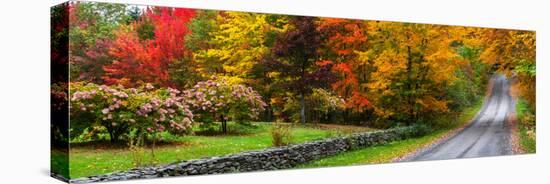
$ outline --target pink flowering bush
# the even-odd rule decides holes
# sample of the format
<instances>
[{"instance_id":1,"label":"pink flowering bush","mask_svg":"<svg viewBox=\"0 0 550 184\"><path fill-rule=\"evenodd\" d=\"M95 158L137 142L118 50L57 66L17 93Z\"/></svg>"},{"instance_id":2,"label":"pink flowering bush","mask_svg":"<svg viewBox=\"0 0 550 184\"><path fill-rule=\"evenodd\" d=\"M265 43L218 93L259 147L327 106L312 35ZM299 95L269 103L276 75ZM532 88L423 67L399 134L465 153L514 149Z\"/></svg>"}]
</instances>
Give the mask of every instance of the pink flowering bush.
<instances>
[{"instance_id":1,"label":"pink flowering bush","mask_svg":"<svg viewBox=\"0 0 550 184\"><path fill-rule=\"evenodd\" d=\"M233 120L239 122L245 122L249 120L257 118L261 112L265 110L266 103L262 99L260 95L250 87L238 84L230 84L226 81L222 79L215 79L199 82L191 89L183 91L182 96L192 109L196 116L196 121L201 123L205 126L211 126L214 121L222 121L222 129L225 133L227 131L226 124L227 120Z\"/></svg>"},{"instance_id":2,"label":"pink flowering bush","mask_svg":"<svg viewBox=\"0 0 550 184\"><path fill-rule=\"evenodd\" d=\"M167 131L174 134L188 133L194 121L200 122L206 125L212 125L216 121L222 121L224 133L226 129L226 122L230 120L244 122L257 118L266 105L259 94L251 88L237 84L230 84L223 80L209 80L196 84L192 89L181 91L171 88L156 88L149 83L136 88L125 88L121 86L115 86L99 85L91 83L70 83L70 99L71 135L81 135L85 132L92 135L100 133L102 129L107 131L112 142L118 141L126 137L140 135L155 140L158 133Z\"/></svg>"},{"instance_id":3,"label":"pink flowering bush","mask_svg":"<svg viewBox=\"0 0 550 184\"><path fill-rule=\"evenodd\" d=\"M227 115L231 117L234 121L241 122L247 121L253 119L257 119L260 113L264 111L267 105L262 99L261 95L250 87L242 85L231 85L230 98L228 98L228 103L230 108L228 108Z\"/></svg>"},{"instance_id":4,"label":"pink flowering bush","mask_svg":"<svg viewBox=\"0 0 550 184\"><path fill-rule=\"evenodd\" d=\"M141 128L145 130L149 133L155 133L162 132L166 130L175 133L181 133L190 129L192 125L194 116L188 105L180 95L181 91L171 88L165 88L154 90L153 86L145 86L147 91L137 95L140 98L132 101L136 102L135 106L135 119L139 122Z\"/></svg>"},{"instance_id":5,"label":"pink flowering bush","mask_svg":"<svg viewBox=\"0 0 550 184\"><path fill-rule=\"evenodd\" d=\"M106 128L112 142L120 140L122 136L128 136L130 131L135 131L141 134L153 134L167 130L178 132L182 132L190 128L193 121L193 115L188 106L178 94L182 92L175 89L168 88L164 89L156 89L150 83L137 88L125 88L121 86L113 86L99 85L91 83L86 84L82 83L71 83L70 88L70 101L71 133L78 135L82 134L86 128L90 134L94 134L93 130L98 130L98 126Z\"/></svg>"},{"instance_id":6,"label":"pink flowering bush","mask_svg":"<svg viewBox=\"0 0 550 184\"><path fill-rule=\"evenodd\" d=\"M118 141L121 135L128 130L129 113L127 112L126 108L128 97L127 90L119 86L110 87L105 85L98 85L91 83L86 84L82 83L71 83L69 88L70 96L70 105L69 105L71 125L71 135L80 135L87 128L89 134L96 134L97 127L101 126L106 128L112 142Z\"/></svg>"}]
</instances>

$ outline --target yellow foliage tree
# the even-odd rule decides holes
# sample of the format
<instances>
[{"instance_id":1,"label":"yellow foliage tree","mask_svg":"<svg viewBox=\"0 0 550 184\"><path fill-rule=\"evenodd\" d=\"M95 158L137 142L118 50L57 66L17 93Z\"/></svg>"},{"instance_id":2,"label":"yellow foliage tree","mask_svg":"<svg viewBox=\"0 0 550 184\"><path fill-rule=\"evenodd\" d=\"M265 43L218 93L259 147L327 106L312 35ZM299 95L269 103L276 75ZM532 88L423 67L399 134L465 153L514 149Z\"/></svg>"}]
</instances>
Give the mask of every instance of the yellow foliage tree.
<instances>
[{"instance_id":1,"label":"yellow foliage tree","mask_svg":"<svg viewBox=\"0 0 550 184\"><path fill-rule=\"evenodd\" d=\"M479 29L477 32L478 36L474 38L481 40L477 44L482 47L483 51L480 57L484 61L495 66L496 69L511 76L517 77L520 92L522 97L527 100L534 110L536 106L536 36L535 32L530 31L495 29Z\"/></svg>"},{"instance_id":2,"label":"yellow foliage tree","mask_svg":"<svg viewBox=\"0 0 550 184\"><path fill-rule=\"evenodd\" d=\"M367 84L375 113L384 118L408 120L407 123L416 121L419 114L448 112L447 105L448 101L444 96L446 86L456 79L454 72L460 64L452 44L461 39L465 31L456 27L434 25L388 22L377 22L371 21L369 25L369 43L371 47L367 52L359 52L359 59L371 63L375 69L371 74L371 78Z\"/></svg>"},{"instance_id":3,"label":"yellow foliage tree","mask_svg":"<svg viewBox=\"0 0 550 184\"><path fill-rule=\"evenodd\" d=\"M236 83L243 83L248 78L253 66L262 60L269 48L266 44L267 33L272 32L284 32L287 27L279 28L268 22L268 15L264 14L237 12L222 12L216 17L217 24L213 31L209 33L212 38L211 42L212 48L196 52L195 57L196 61L204 65L204 68L227 78ZM211 75L211 73L203 72L207 75ZM284 21L284 19L278 19L278 21Z\"/></svg>"}]
</instances>

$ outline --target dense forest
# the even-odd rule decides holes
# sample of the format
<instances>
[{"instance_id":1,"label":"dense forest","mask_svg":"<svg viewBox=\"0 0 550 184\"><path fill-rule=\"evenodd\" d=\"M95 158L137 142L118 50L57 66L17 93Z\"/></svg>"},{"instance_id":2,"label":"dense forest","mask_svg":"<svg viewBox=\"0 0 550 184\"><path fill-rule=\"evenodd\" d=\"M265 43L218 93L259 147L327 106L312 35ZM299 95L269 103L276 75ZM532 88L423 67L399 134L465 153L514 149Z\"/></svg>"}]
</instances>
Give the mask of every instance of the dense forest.
<instances>
[{"instance_id":1,"label":"dense forest","mask_svg":"<svg viewBox=\"0 0 550 184\"><path fill-rule=\"evenodd\" d=\"M269 14L159 7L147 7L117 4L75 2L55 11L59 14L68 14L68 31L59 34L68 34L71 88L73 92L89 88L93 84L110 86L117 89L145 89L146 84L161 89L194 92L213 84L227 86L227 94L236 93L230 89L244 88L242 98L253 96L252 108L230 107L226 113L210 113L192 121L251 121L350 124L382 128L422 123L432 126L446 126L438 122L439 117L452 115L477 102L485 95L487 82L493 73L504 73L516 80L521 98L526 100L534 113L535 106L535 33L527 31L378 21L279 15ZM258 114L242 119L243 108ZM214 103L215 99L207 99L208 103ZM219 86L213 90L223 91Z\"/></svg>"}]
</instances>

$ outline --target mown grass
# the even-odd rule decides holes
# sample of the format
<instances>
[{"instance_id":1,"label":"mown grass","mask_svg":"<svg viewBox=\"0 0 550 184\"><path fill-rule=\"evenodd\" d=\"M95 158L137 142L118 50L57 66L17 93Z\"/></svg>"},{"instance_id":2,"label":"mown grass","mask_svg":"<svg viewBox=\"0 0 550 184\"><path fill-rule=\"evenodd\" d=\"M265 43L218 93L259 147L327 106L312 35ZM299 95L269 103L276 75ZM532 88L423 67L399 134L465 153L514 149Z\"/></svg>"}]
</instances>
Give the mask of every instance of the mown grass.
<instances>
[{"instance_id":1,"label":"mown grass","mask_svg":"<svg viewBox=\"0 0 550 184\"><path fill-rule=\"evenodd\" d=\"M370 147L363 149L346 152L339 155L330 157L323 159L318 160L305 164L298 166L298 168L311 168L333 166L340 166L361 165L365 164L386 163L391 162L393 159L404 156L409 153L418 149L420 144L421 146L434 141L441 137L446 131L437 131L436 133L432 133L426 136L418 138L404 140L400 141L396 141L385 145Z\"/></svg>"},{"instance_id":2,"label":"mown grass","mask_svg":"<svg viewBox=\"0 0 550 184\"><path fill-rule=\"evenodd\" d=\"M178 161L194 159L214 156L218 156L252 150L264 149L272 146L272 140L269 131L270 124L266 123L257 123L257 125L247 128L246 134L241 133L233 135L201 136L194 135L190 136L172 136L168 134L163 134L163 138L171 144L159 145L155 150L155 156L153 159L150 149L145 149L139 155L144 163L151 165L166 164ZM113 148L108 146L85 146L85 143L80 146L72 146L70 152L70 174L71 178L76 178L86 176L96 175L135 168L133 157L135 153L124 147ZM333 128L302 126L292 126L292 143L301 143L309 141L317 140L349 133L346 129ZM371 131L371 129L360 127L356 127L357 130L366 131Z\"/></svg>"},{"instance_id":3,"label":"mown grass","mask_svg":"<svg viewBox=\"0 0 550 184\"><path fill-rule=\"evenodd\" d=\"M525 100L519 99L517 102L516 106L516 110L517 118L519 122L518 124L519 134L519 141L520 145L525 152L528 153L535 153L536 151L536 139L531 138L528 134L529 128L526 121L525 123L525 116L529 113L531 113L527 103Z\"/></svg>"},{"instance_id":4,"label":"mown grass","mask_svg":"<svg viewBox=\"0 0 550 184\"><path fill-rule=\"evenodd\" d=\"M391 162L397 158L403 157L425 146L435 142L454 129L463 125L468 122L476 115L482 105L481 101L472 107L468 108L455 116L451 116L438 120L443 121L438 123L447 123L452 125L445 128L437 130L423 137L392 142L388 144L370 147L352 151L314 161L300 165L296 168L310 168L334 166L343 166L367 164L386 163Z\"/></svg>"},{"instance_id":5,"label":"mown grass","mask_svg":"<svg viewBox=\"0 0 550 184\"><path fill-rule=\"evenodd\" d=\"M69 177L69 171L67 167L69 166L69 162L68 155L67 153L60 150L58 150L52 149L50 153L51 154L50 161L50 165L51 172L55 173L67 178Z\"/></svg>"}]
</instances>

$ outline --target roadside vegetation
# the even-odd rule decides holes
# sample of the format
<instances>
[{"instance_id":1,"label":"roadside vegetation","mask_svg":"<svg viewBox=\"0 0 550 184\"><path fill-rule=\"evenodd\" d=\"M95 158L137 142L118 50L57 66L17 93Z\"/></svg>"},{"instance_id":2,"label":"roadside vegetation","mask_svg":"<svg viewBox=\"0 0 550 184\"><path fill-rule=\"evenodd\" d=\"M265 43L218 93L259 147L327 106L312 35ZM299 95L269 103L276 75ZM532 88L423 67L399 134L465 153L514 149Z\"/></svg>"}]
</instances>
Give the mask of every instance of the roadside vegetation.
<instances>
[{"instance_id":1,"label":"roadside vegetation","mask_svg":"<svg viewBox=\"0 0 550 184\"><path fill-rule=\"evenodd\" d=\"M526 101L522 99L517 100L516 110L518 123L519 133L519 142L522 150L528 153L536 153L536 121L534 113L532 109L531 110Z\"/></svg>"},{"instance_id":2,"label":"roadside vegetation","mask_svg":"<svg viewBox=\"0 0 550 184\"><path fill-rule=\"evenodd\" d=\"M440 128L423 137L397 141L388 144L361 149L348 152L334 156L314 161L299 166L296 168L313 168L331 166L343 166L367 164L388 163L392 162L397 159L407 156L412 153L439 140L457 128L464 126L474 118L482 106L482 101L480 100L474 106L467 108L462 112L455 115L442 119L446 123L450 123L451 126Z\"/></svg>"}]
</instances>

